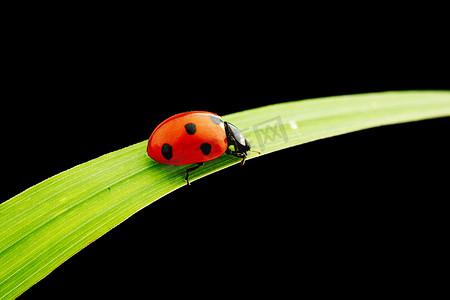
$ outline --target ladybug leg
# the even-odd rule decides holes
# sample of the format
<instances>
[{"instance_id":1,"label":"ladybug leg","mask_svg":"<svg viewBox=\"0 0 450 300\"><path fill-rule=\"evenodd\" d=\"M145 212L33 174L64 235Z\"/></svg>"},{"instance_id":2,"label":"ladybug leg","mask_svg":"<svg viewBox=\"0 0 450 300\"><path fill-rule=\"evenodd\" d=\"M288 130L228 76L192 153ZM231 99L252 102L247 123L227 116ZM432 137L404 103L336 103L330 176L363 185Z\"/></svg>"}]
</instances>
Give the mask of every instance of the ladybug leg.
<instances>
[{"instance_id":1,"label":"ladybug leg","mask_svg":"<svg viewBox=\"0 0 450 300\"><path fill-rule=\"evenodd\" d=\"M240 156L242 159L241 164L240 162L241 166L244 166L245 161L247 158L246 152L240 155L242 156Z\"/></svg>"},{"instance_id":2,"label":"ladybug leg","mask_svg":"<svg viewBox=\"0 0 450 300\"><path fill-rule=\"evenodd\" d=\"M186 169L186 174L185 179L187 183L187 185L190 185L189 178L189 172L190 172L197 169L205 164L203 163L205 162L200 162L202 163L197 163L197 165L193 167Z\"/></svg>"}]
</instances>

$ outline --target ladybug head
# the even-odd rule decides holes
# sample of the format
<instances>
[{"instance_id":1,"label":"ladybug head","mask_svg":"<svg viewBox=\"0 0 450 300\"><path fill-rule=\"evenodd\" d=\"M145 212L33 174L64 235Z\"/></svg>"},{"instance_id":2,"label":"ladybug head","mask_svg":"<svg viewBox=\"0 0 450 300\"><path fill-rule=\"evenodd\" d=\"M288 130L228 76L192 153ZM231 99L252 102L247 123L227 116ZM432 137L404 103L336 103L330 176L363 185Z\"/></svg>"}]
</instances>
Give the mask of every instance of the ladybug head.
<instances>
[{"instance_id":1,"label":"ladybug head","mask_svg":"<svg viewBox=\"0 0 450 300\"><path fill-rule=\"evenodd\" d=\"M227 139L228 146L226 150L226 153L237 157L242 158L241 164L243 164L247 156L247 151L250 151L251 145L247 138L243 134L237 127L227 122L224 122Z\"/></svg>"}]
</instances>

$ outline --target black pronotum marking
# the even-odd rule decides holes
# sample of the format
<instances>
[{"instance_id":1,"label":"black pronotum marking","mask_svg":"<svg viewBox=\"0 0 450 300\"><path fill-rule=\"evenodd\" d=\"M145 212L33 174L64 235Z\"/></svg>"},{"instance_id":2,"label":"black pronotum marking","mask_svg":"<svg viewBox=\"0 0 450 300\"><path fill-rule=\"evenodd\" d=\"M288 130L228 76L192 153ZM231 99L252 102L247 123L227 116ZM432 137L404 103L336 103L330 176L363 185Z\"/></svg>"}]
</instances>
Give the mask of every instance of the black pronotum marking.
<instances>
[{"instance_id":1,"label":"black pronotum marking","mask_svg":"<svg viewBox=\"0 0 450 300\"><path fill-rule=\"evenodd\" d=\"M188 123L184 126L186 130L186 131L189 135L193 135L196 131L196 125L193 123Z\"/></svg>"},{"instance_id":2,"label":"black pronotum marking","mask_svg":"<svg viewBox=\"0 0 450 300\"><path fill-rule=\"evenodd\" d=\"M172 150L172 146L166 143L165 142L162 146L161 151L162 154L165 159L170 160L172 158L173 154Z\"/></svg>"},{"instance_id":3,"label":"black pronotum marking","mask_svg":"<svg viewBox=\"0 0 450 300\"><path fill-rule=\"evenodd\" d=\"M201 150L204 155L209 155L211 151L211 144L207 143L202 143L200 147Z\"/></svg>"},{"instance_id":4,"label":"black pronotum marking","mask_svg":"<svg viewBox=\"0 0 450 300\"><path fill-rule=\"evenodd\" d=\"M209 115L209 117L213 122L214 124L219 125L224 122L222 121L223 120L219 117L215 115L211 115L213 114Z\"/></svg>"}]
</instances>

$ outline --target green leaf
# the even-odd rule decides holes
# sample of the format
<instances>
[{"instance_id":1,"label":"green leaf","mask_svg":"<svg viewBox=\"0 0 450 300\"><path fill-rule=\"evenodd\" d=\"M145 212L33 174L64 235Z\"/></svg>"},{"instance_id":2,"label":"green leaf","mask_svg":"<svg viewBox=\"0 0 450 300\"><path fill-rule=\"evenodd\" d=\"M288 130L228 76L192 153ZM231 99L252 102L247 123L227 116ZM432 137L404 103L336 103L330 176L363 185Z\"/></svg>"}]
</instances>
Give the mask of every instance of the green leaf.
<instances>
[{"instance_id":1,"label":"green leaf","mask_svg":"<svg viewBox=\"0 0 450 300\"><path fill-rule=\"evenodd\" d=\"M146 140L102 156L56 175L30 188L0 205L0 299L14 299L73 255L141 209L167 194L185 185L184 174L186 166L173 166L158 164L146 155ZM255 150L261 150L263 155L293 146L324 138L372 127L437 117L450 116L450 91L403 91L330 97L277 104L223 116L224 120L228 121L240 128L251 142ZM239 162L237 158L226 154L190 174L192 181ZM260 157L255 153L249 153L249 158Z\"/></svg>"}]
</instances>

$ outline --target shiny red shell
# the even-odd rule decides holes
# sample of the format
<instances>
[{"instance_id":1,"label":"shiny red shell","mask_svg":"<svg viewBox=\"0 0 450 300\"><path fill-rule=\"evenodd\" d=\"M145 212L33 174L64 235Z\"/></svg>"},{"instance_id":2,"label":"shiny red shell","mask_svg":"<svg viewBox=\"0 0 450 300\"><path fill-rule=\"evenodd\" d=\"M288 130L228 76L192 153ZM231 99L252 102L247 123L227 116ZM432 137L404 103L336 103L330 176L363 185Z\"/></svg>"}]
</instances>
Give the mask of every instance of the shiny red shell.
<instances>
[{"instance_id":1,"label":"shiny red shell","mask_svg":"<svg viewBox=\"0 0 450 300\"><path fill-rule=\"evenodd\" d=\"M193 111L175 115L167 119L157 126L149 138L147 150L148 155L157 162L170 165L182 165L205 162L215 159L224 153L227 148L227 139L223 120L216 114L205 111Z\"/></svg>"}]
</instances>

